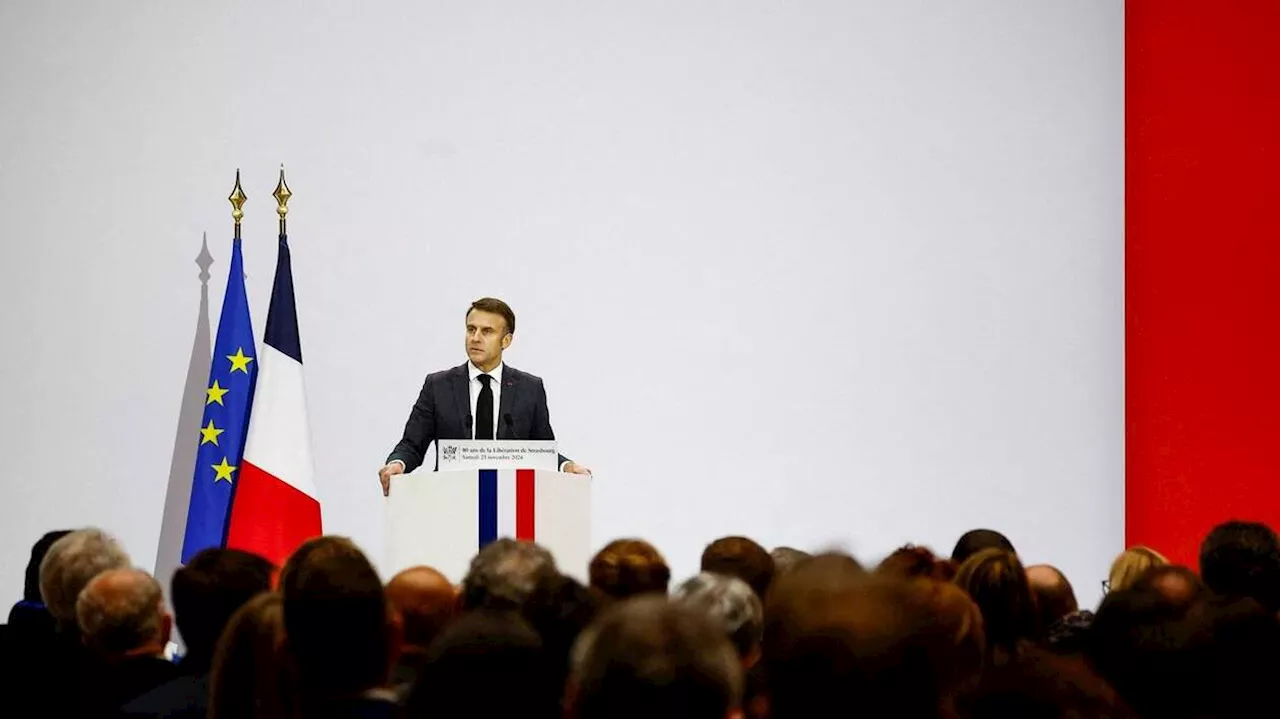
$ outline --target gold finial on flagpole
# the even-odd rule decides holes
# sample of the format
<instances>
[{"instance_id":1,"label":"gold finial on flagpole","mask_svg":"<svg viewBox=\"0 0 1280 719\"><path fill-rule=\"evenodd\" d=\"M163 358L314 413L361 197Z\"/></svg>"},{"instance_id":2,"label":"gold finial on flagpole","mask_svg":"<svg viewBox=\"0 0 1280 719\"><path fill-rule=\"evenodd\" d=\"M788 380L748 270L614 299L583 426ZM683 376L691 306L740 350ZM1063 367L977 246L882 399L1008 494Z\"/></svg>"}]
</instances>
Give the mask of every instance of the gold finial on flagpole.
<instances>
[{"instance_id":1,"label":"gold finial on flagpole","mask_svg":"<svg viewBox=\"0 0 1280 719\"><path fill-rule=\"evenodd\" d=\"M284 168L282 163L281 167L278 184L273 194L278 203L277 210L279 218L279 235L286 235L286 217L288 210L287 205L292 194L285 181Z\"/></svg>"},{"instance_id":2,"label":"gold finial on flagpole","mask_svg":"<svg viewBox=\"0 0 1280 719\"><path fill-rule=\"evenodd\" d=\"M228 198L233 207L232 215L234 223L235 234L234 236L237 240L241 238L241 221L244 214L242 208L248 198L243 191L240 182L240 172L237 168L235 185L231 194Z\"/></svg>"}]
</instances>

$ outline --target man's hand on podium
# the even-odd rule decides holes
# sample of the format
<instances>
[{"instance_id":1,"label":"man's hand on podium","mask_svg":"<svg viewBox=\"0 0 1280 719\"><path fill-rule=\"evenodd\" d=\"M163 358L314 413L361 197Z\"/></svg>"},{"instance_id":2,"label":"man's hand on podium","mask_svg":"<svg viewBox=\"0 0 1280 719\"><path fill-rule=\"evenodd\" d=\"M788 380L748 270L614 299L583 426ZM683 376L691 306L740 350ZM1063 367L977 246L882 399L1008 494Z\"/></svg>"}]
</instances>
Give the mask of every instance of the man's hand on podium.
<instances>
[{"instance_id":1,"label":"man's hand on podium","mask_svg":"<svg viewBox=\"0 0 1280 719\"><path fill-rule=\"evenodd\" d=\"M379 477L382 487L384 497L389 496L391 477L397 475L403 474L404 470L404 464L398 461L394 461L385 465L379 471Z\"/></svg>"},{"instance_id":2,"label":"man's hand on podium","mask_svg":"<svg viewBox=\"0 0 1280 719\"><path fill-rule=\"evenodd\" d=\"M588 468L571 461L565 463L563 470L566 473L570 473L588 475L592 475L592 471Z\"/></svg>"}]
</instances>

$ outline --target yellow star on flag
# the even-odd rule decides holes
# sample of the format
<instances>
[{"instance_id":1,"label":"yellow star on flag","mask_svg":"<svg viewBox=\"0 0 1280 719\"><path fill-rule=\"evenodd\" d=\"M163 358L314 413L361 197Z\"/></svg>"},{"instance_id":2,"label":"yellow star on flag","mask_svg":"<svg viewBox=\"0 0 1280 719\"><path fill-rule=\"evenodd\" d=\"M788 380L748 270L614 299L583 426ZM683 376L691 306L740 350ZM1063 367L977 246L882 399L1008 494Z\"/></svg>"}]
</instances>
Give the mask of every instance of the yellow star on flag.
<instances>
[{"instance_id":1,"label":"yellow star on flag","mask_svg":"<svg viewBox=\"0 0 1280 719\"><path fill-rule=\"evenodd\" d=\"M200 431L202 435L201 445L208 443L212 443L218 446L218 436L226 430L216 428L212 419L210 419L206 427L202 428Z\"/></svg>"},{"instance_id":2,"label":"yellow star on flag","mask_svg":"<svg viewBox=\"0 0 1280 719\"><path fill-rule=\"evenodd\" d=\"M211 465L216 472L215 483L219 481L225 480L230 483L232 480L232 473L238 468L228 464L226 457L224 457L219 465Z\"/></svg>"},{"instance_id":3,"label":"yellow star on flag","mask_svg":"<svg viewBox=\"0 0 1280 719\"><path fill-rule=\"evenodd\" d=\"M206 390L207 394L207 398L206 405L211 404L215 402L221 405L225 406L223 402L223 396L230 390L228 389L221 388L217 380L215 380L212 386Z\"/></svg>"},{"instance_id":4,"label":"yellow star on flag","mask_svg":"<svg viewBox=\"0 0 1280 719\"><path fill-rule=\"evenodd\" d=\"M231 368L230 372L241 371L248 375L248 366L255 358L244 355L243 348L238 348L236 355L225 356L231 363Z\"/></svg>"}]
</instances>

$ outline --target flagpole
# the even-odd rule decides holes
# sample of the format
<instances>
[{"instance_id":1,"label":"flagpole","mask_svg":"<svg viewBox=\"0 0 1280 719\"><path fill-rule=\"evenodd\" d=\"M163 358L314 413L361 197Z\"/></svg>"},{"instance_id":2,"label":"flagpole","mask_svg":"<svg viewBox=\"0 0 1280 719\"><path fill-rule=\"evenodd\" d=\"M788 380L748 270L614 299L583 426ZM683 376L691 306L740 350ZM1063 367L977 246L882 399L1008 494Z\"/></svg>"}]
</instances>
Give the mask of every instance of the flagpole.
<instances>
[{"instance_id":1,"label":"flagpole","mask_svg":"<svg viewBox=\"0 0 1280 719\"><path fill-rule=\"evenodd\" d=\"M280 170L278 185L273 194L278 203L277 210L279 218L279 235L283 237L287 235L286 228L287 203L291 197L291 192L286 184L283 163Z\"/></svg>"},{"instance_id":2,"label":"flagpole","mask_svg":"<svg viewBox=\"0 0 1280 719\"><path fill-rule=\"evenodd\" d=\"M246 201L247 197L241 188L240 177L240 172L237 168L236 175L235 185L231 194L228 198L233 207L232 215L234 223L234 240L241 240L241 221L244 214L242 208Z\"/></svg>"}]
</instances>

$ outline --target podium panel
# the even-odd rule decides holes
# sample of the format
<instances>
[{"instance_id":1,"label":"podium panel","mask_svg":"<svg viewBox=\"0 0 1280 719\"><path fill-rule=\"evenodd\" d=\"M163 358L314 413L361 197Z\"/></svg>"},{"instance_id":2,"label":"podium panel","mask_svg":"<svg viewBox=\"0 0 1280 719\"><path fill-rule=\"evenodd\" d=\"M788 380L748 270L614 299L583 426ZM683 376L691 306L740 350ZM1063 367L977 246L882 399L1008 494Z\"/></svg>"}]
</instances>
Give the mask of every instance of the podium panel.
<instances>
[{"instance_id":1,"label":"podium panel","mask_svg":"<svg viewBox=\"0 0 1280 719\"><path fill-rule=\"evenodd\" d=\"M439 472L418 472L394 477L387 503L387 577L405 568L423 564L434 567L456 583L463 579L472 559L481 547L502 536L535 541L552 551L561 572L585 582L591 554L590 519L590 477L547 470L523 469L483 469Z\"/></svg>"}]
</instances>

